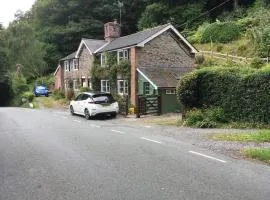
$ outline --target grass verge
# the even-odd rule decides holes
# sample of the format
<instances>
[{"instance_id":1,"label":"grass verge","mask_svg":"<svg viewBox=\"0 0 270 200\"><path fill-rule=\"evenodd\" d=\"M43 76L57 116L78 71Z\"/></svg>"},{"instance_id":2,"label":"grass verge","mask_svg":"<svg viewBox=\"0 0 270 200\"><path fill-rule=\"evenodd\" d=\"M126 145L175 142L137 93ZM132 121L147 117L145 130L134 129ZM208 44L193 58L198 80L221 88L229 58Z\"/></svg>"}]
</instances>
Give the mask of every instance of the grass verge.
<instances>
[{"instance_id":1,"label":"grass verge","mask_svg":"<svg viewBox=\"0 0 270 200\"><path fill-rule=\"evenodd\" d=\"M172 116L166 115L162 116L152 116L148 118L146 118L142 120L144 123L160 125L177 126L183 125L182 124L181 116L177 115L176 116L174 115Z\"/></svg>"},{"instance_id":2,"label":"grass verge","mask_svg":"<svg viewBox=\"0 0 270 200\"><path fill-rule=\"evenodd\" d=\"M270 131L268 130L261 130L255 133L241 134L220 134L212 136L212 139L216 140L225 141L234 141L251 142L270 142Z\"/></svg>"},{"instance_id":3,"label":"grass verge","mask_svg":"<svg viewBox=\"0 0 270 200\"><path fill-rule=\"evenodd\" d=\"M267 163L270 163L270 148L253 148L251 149L247 149L243 150L243 151L245 155L246 156L250 158L256 159Z\"/></svg>"}]
</instances>

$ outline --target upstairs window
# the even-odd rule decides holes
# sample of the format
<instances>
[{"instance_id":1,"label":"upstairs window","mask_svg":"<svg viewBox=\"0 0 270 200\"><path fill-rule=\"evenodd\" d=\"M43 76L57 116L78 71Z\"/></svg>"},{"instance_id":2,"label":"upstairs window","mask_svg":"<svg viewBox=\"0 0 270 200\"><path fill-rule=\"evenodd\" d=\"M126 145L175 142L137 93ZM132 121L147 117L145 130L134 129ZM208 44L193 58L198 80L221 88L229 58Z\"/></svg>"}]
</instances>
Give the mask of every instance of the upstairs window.
<instances>
[{"instance_id":1,"label":"upstairs window","mask_svg":"<svg viewBox=\"0 0 270 200\"><path fill-rule=\"evenodd\" d=\"M74 69L74 62L71 60L69 64L70 66L70 71Z\"/></svg>"},{"instance_id":2,"label":"upstairs window","mask_svg":"<svg viewBox=\"0 0 270 200\"><path fill-rule=\"evenodd\" d=\"M73 59L73 68L74 70L78 70L78 59Z\"/></svg>"},{"instance_id":3,"label":"upstairs window","mask_svg":"<svg viewBox=\"0 0 270 200\"><path fill-rule=\"evenodd\" d=\"M107 62L107 59L105 54L103 53L102 53L100 58L101 62L101 66L105 66Z\"/></svg>"},{"instance_id":4,"label":"upstairs window","mask_svg":"<svg viewBox=\"0 0 270 200\"><path fill-rule=\"evenodd\" d=\"M110 91L110 81L108 80L101 80L101 92L105 92L109 93Z\"/></svg>"},{"instance_id":5,"label":"upstairs window","mask_svg":"<svg viewBox=\"0 0 270 200\"><path fill-rule=\"evenodd\" d=\"M65 71L70 71L69 62L67 59L65 62L64 60L64 65Z\"/></svg>"},{"instance_id":6,"label":"upstairs window","mask_svg":"<svg viewBox=\"0 0 270 200\"><path fill-rule=\"evenodd\" d=\"M127 80L118 80L117 83L118 94L123 95L128 95L128 84Z\"/></svg>"},{"instance_id":7,"label":"upstairs window","mask_svg":"<svg viewBox=\"0 0 270 200\"><path fill-rule=\"evenodd\" d=\"M129 54L128 50L118 50L117 54L117 58L118 64L119 64L121 60L125 59L129 59Z\"/></svg>"}]
</instances>

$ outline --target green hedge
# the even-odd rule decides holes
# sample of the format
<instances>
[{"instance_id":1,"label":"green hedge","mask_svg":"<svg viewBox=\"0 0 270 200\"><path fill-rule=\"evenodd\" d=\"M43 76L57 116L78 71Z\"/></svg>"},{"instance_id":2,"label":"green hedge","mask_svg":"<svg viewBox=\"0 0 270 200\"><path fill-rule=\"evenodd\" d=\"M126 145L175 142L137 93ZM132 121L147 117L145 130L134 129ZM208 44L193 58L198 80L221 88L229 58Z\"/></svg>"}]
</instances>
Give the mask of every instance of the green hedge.
<instances>
[{"instance_id":1,"label":"green hedge","mask_svg":"<svg viewBox=\"0 0 270 200\"><path fill-rule=\"evenodd\" d=\"M212 68L204 68L187 74L178 84L177 91L178 99L180 100L187 110L193 108L206 108L214 106L222 108L227 119L234 121L256 123L270 123L270 68L259 69L243 68L229 68L216 67Z\"/></svg>"},{"instance_id":2,"label":"green hedge","mask_svg":"<svg viewBox=\"0 0 270 200\"><path fill-rule=\"evenodd\" d=\"M202 35L201 39L201 43L205 43L214 42L226 43L234 40L238 38L240 34L240 29L238 25L232 22L218 22L208 25Z\"/></svg>"}]
</instances>

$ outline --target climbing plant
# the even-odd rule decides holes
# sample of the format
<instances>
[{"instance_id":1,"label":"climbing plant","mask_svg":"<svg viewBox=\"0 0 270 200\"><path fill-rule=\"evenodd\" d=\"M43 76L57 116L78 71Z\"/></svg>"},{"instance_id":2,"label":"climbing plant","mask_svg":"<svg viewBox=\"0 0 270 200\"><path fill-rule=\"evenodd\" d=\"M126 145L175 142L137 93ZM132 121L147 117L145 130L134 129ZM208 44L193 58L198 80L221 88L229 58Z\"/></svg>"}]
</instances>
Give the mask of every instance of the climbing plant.
<instances>
[{"instance_id":1,"label":"climbing plant","mask_svg":"<svg viewBox=\"0 0 270 200\"><path fill-rule=\"evenodd\" d=\"M105 62L101 67L100 61L97 57L95 58L94 65L91 71L91 78L92 86L94 90L99 91L101 90L101 80L108 80L110 81L111 93L116 93L117 84L117 80L118 78L127 80L129 84L130 82L130 64L128 60L122 60L118 63L117 59L116 54L115 52L108 52L104 53L105 58Z\"/></svg>"}]
</instances>

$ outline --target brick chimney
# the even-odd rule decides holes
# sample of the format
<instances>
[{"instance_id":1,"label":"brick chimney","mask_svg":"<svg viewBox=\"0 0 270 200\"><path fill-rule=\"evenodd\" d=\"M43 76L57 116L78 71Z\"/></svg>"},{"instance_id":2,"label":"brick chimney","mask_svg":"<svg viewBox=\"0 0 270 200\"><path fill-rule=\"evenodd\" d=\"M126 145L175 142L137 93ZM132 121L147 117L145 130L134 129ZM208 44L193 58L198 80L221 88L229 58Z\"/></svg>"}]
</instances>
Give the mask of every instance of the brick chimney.
<instances>
[{"instance_id":1,"label":"brick chimney","mask_svg":"<svg viewBox=\"0 0 270 200\"><path fill-rule=\"evenodd\" d=\"M104 37L106 41L110 42L115 39L120 37L121 33L121 25L116 21L118 20L114 20L114 22L109 22L105 24L104 25L104 31L105 35Z\"/></svg>"}]
</instances>

